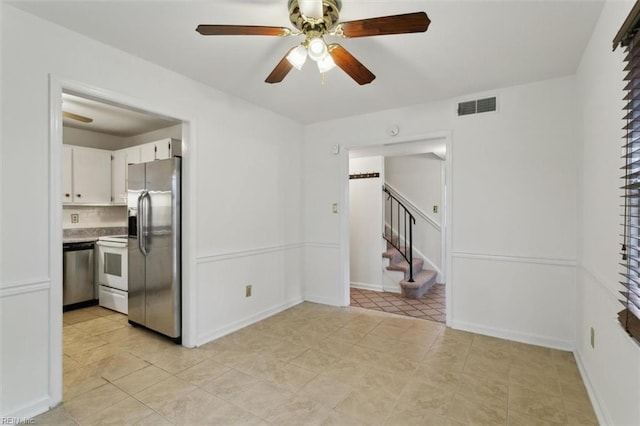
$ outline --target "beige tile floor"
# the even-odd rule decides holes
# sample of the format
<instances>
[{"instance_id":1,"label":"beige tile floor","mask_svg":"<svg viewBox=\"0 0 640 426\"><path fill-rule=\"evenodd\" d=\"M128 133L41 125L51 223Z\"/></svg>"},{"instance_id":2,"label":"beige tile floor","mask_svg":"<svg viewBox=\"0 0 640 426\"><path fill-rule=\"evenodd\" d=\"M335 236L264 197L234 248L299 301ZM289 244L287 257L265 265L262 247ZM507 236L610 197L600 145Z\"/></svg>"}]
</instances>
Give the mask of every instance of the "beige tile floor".
<instances>
[{"instance_id":1,"label":"beige tile floor","mask_svg":"<svg viewBox=\"0 0 640 426\"><path fill-rule=\"evenodd\" d=\"M592 425L597 423L572 353L560 351L451 330L438 323L358 308L337 308L305 303L196 349L185 349L142 329L129 327L125 316L97 307L64 313L64 403L35 419L36 424L199 425L565 425Z\"/></svg>"}]
</instances>

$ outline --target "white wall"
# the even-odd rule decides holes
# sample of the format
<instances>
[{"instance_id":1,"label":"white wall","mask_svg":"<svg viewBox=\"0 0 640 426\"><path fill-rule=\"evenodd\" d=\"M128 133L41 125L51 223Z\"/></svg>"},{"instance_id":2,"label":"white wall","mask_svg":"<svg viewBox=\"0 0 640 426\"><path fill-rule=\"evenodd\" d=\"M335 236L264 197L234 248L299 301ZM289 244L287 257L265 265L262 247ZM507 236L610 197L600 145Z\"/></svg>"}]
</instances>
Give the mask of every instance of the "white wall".
<instances>
[{"instance_id":1,"label":"white wall","mask_svg":"<svg viewBox=\"0 0 640 426\"><path fill-rule=\"evenodd\" d=\"M382 254L383 250L382 239L383 228L382 223L383 219L382 215L383 210L382 184L384 180L384 157L374 157L354 158L349 160L349 174L378 172L381 176L377 178L357 179L349 180L350 268L350 285L357 287L382 291Z\"/></svg>"},{"instance_id":2,"label":"white wall","mask_svg":"<svg viewBox=\"0 0 640 426\"><path fill-rule=\"evenodd\" d=\"M406 156L386 156L384 161L385 173L385 181L398 190L409 200L437 223L441 223L442 208L440 208L442 203L442 170L443 160L432 154L426 153ZM438 206L438 213L433 213L433 206Z\"/></svg>"},{"instance_id":3,"label":"white wall","mask_svg":"<svg viewBox=\"0 0 640 426\"><path fill-rule=\"evenodd\" d=\"M416 225L413 229L413 241L415 249L421 253L428 261L424 268L429 268L429 263L440 271L444 272L442 260L442 220L444 208L442 199L443 189L443 170L444 162L441 158L429 153L412 155L385 157L385 181L400 193L411 204L406 206L411 210L412 205L432 221L425 220L417 211L412 211L416 219ZM443 282L442 273L438 277L438 282ZM434 214L433 207L438 206L438 211Z\"/></svg>"},{"instance_id":4,"label":"white wall","mask_svg":"<svg viewBox=\"0 0 640 426\"><path fill-rule=\"evenodd\" d=\"M83 129L79 129L65 126L63 129L63 143L65 144L81 146L100 149L115 150L125 147L124 140L123 138L98 132L91 131Z\"/></svg>"},{"instance_id":5,"label":"white wall","mask_svg":"<svg viewBox=\"0 0 640 426\"><path fill-rule=\"evenodd\" d=\"M123 138L123 148L134 146L167 138L171 138L181 140L182 138L182 124L172 126L133 136Z\"/></svg>"},{"instance_id":6,"label":"white wall","mask_svg":"<svg viewBox=\"0 0 640 426\"><path fill-rule=\"evenodd\" d=\"M310 125L306 127L304 149L305 193L314 195L305 199L305 240L315 243L306 247L306 258L321 256L332 263L323 264L323 275L319 276L318 267L310 262L305 263L306 298L340 304L344 301L340 285L328 286L326 280L344 278L344 244L339 236L347 224L331 213L331 203L339 201L346 175L340 157L331 154L331 145L339 143L343 148L394 142L384 131L389 125L397 123L404 139L442 131L452 131L452 150L447 152L451 164L452 224L452 274L446 278L453 292L452 326L557 347L572 348L574 339L577 193L577 110L575 78L567 77L492 91L499 96L499 112L457 118L454 99Z\"/></svg>"},{"instance_id":7,"label":"white wall","mask_svg":"<svg viewBox=\"0 0 640 426\"><path fill-rule=\"evenodd\" d=\"M620 248L621 240L620 177L623 114L623 65L624 49L611 50L611 42L632 6L633 1L606 3L582 60L577 75L582 116L580 215L581 236L578 275L576 351L601 423L615 425L640 425L640 347L631 341L618 323L616 315L623 307L618 303ZM590 346L590 327L595 328L595 349Z\"/></svg>"},{"instance_id":8,"label":"white wall","mask_svg":"<svg viewBox=\"0 0 640 426\"><path fill-rule=\"evenodd\" d=\"M62 221L50 224L49 127L49 80L51 72L60 80L78 82L138 102L137 106L189 121L191 138L185 139L185 167L187 177L184 212L193 246L185 247L185 269L195 271L191 281L184 284L193 290L196 311L187 313L194 316L196 343L200 343L302 300L300 267L302 263L301 190L301 126L297 123L147 62L21 12L3 2L0 7L1 14L2 92L1 224L2 246L12 248L2 251L0 284L1 340L2 350L0 388L12 390L1 394L0 416L34 415L61 397L61 387L49 386L50 371L62 372L61 355L50 365L50 347L61 347L61 313L52 313L60 319L51 323L49 316L49 300L61 294L59 274L53 272L62 254L48 245L52 234L61 238ZM253 283L254 296L244 298L244 284Z\"/></svg>"},{"instance_id":9,"label":"white wall","mask_svg":"<svg viewBox=\"0 0 640 426\"><path fill-rule=\"evenodd\" d=\"M64 229L96 228L105 227L123 227L127 226L127 206L63 206L62 225ZM71 218L71 214L78 214L79 219L77 223L72 223Z\"/></svg>"}]
</instances>

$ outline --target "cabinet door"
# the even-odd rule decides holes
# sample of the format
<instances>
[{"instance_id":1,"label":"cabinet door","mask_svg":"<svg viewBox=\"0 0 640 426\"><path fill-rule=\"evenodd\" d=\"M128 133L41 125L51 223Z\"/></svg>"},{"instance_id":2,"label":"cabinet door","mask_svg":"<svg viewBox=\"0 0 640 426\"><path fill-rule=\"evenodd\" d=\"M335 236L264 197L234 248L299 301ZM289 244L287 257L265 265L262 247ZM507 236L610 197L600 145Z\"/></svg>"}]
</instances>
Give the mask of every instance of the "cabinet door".
<instances>
[{"instance_id":1,"label":"cabinet door","mask_svg":"<svg viewBox=\"0 0 640 426\"><path fill-rule=\"evenodd\" d=\"M62 183L62 199L63 203L71 203L73 199L72 176L72 168L73 164L72 159L73 151L71 147L64 145L63 148Z\"/></svg>"},{"instance_id":2,"label":"cabinet door","mask_svg":"<svg viewBox=\"0 0 640 426\"><path fill-rule=\"evenodd\" d=\"M90 204L110 204L111 200L111 151L90 148L78 147L73 147L73 200L75 203Z\"/></svg>"},{"instance_id":3,"label":"cabinet door","mask_svg":"<svg viewBox=\"0 0 640 426\"><path fill-rule=\"evenodd\" d=\"M127 204L126 172L127 166L127 154L125 150L112 151L113 160L112 158L111 178L112 198L112 204Z\"/></svg>"},{"instance_id":4,"label":"cabinet door","mask_svg":"<svg viewBox=\"0 0 640 426\"><path fill-rule=\"evenodd\" d=\"M126 154L126 164L137 164L142 162L141 159L141 150L140 146L132 146L134 147L127 148L123 150Z\"/></svg>"},{"instance_id":5,"label":"cabinet door","mask_svg":"<svg viewBox=\"0 0 640 426\"><path fill-rule=\"evenodd\" d=\"M141 163L154 161L156 158L156 144L154 143L148 143L140 146L140 161Z\"/></svg>"},{"instance_id":6,"label":"cabinet door","mask_svg":"<svg viewBox=\"0 0 640 426\"><path fill-rule=\"evenodd\" d=\"M159 159L164 159L171 158L172 154L171 146L172 140L170 139L164 139L159 141L155 142L156 148L156 159L161 160Z\"/></svg>"}]
</instances>

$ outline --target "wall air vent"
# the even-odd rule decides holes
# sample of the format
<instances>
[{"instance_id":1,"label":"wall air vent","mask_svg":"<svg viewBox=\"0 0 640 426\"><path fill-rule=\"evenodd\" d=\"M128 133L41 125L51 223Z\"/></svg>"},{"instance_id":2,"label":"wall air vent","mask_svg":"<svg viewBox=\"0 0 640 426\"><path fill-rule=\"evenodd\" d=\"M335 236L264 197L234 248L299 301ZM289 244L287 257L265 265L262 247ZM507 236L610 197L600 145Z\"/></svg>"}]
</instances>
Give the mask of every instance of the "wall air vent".
<instances>
[{"instance_id":1,"label":"wall air vent","mask_svg":"<svg viewBox=\"0 0 640 426\"><path fill-rule=\"evenodd\" d=\"M463 116L487 112L492 112L497 110L497 102L496 97L492 97L475 100L462 102L458 103L458 116Z\"/></svg>"}]
</instances>

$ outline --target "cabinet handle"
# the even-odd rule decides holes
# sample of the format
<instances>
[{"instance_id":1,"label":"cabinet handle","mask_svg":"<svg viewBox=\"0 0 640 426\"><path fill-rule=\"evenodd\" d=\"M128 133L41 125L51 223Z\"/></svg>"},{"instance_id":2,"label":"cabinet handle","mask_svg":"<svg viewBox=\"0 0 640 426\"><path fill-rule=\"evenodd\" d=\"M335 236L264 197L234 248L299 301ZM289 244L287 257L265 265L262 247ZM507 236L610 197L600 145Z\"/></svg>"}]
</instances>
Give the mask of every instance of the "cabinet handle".
<instances>
[{"instance_id":1,"label":"cabinet handle","mask_svg":"<svg viewBox=\"0 0 640 426\"><path fill-rule=\"evenodd\" d=\"M70 194L69 193L65 193L65 197L70 197Z\"/></svg>"},{"instance_id":2,"label":"cabinet handle","mask_svg":"<svg viewBox=\"0 0 640 426\"><path fill-rule=\"evenodd\" d=\"M77 194L77 197L80 198L81 196L81 194Z\"/></svg>"}]
</instances>

